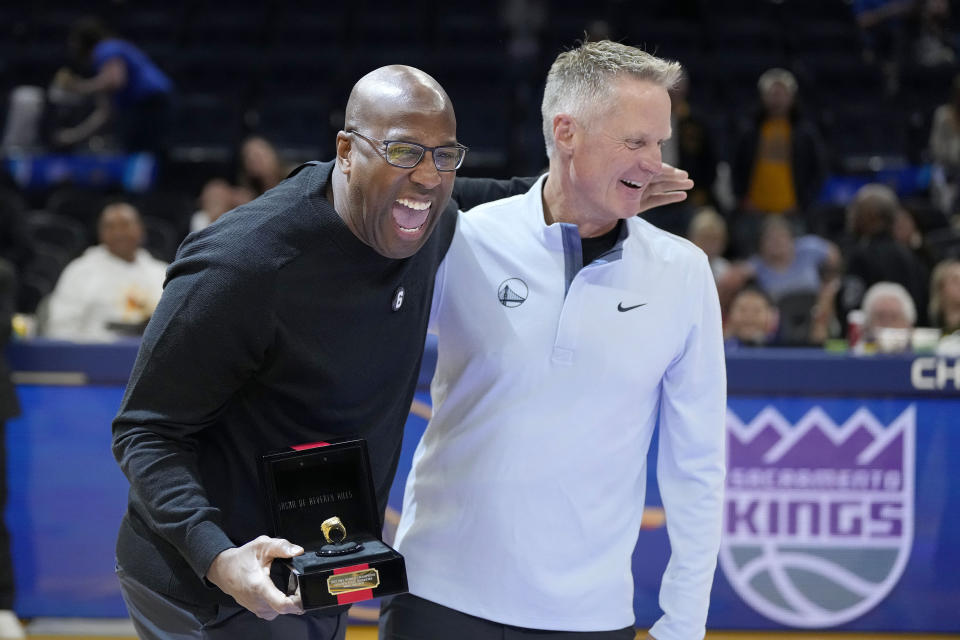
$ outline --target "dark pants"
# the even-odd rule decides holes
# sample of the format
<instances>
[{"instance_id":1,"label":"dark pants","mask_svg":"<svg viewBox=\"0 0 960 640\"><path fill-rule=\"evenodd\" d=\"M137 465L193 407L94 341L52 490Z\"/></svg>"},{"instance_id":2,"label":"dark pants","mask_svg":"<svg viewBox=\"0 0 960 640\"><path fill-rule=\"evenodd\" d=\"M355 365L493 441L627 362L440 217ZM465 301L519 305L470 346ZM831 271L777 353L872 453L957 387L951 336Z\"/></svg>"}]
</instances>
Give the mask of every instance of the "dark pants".
<instances>
[{"instance_id":1,"label":"dark pants","mask_svg":"<svg viewBox=\"0 0 960 640\"><path fill-rule=\"evenodd\" d=\"M383 600L381 604L379 633L380 640L594 640L634 640L635 630L631 627L613 631L591 632L573 632L538 630L505 625L462 613L410 594L406 594Z\"/></svg>"},{"instance_id":2,"label":"dark pants","mask_svg":"<svg viewBox=\"0 0 960 640\"><path fill-rule=\"evenodd\" d=\"M155 592L130 577L118 566L117 571L123 597L138 636L142 640L345 640L347 624L345 612L339 616L303 615L281 615L271 621L261 619L239 605L227 606L196 607Z\"/></svg>"}]
</instances>

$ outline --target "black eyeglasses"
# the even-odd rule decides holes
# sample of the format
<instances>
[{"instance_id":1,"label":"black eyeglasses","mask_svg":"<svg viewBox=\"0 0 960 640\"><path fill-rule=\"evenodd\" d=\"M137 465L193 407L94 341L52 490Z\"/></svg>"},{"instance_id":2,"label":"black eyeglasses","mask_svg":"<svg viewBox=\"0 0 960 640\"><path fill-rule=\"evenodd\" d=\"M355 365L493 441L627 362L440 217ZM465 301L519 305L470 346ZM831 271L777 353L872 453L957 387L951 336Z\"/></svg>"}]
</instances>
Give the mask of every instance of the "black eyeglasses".
<instances>
[{"instance_id":1,"label":"black eyeglasses","mask_svg":"<svg viewBox=\"0 0 960 640\"><path fill-rule=\"evenodd\" d=\"M345 132L355 134L372 143L379 143L383 145L383 157L391 165L402 168L413 168L419 165L427 151L431 152L436 169L441 172L455 171L461 166L468 148L463 145L429 147L411 142L392 140L382 140L367 136L351 129Z\"/></svg>"}]
</instances>

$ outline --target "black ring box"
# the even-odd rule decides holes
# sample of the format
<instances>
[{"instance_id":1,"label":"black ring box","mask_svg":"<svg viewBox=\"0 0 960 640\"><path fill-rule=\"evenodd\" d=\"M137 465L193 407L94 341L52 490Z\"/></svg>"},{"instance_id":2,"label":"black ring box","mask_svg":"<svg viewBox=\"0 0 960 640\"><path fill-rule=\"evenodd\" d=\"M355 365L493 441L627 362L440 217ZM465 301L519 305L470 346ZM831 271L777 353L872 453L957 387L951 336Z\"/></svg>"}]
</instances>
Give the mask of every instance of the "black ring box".
<instances>
[{"instance_id":1,"label":"black ring box","mask_svg":"<svg viewBox=\"0 0 960 640\"><path fill-rule=\"evenodd\" d=\"M403 557L380 539L381 527L366 444L362 438L345 438L295 447L289 450L263 455L261 462L261 477L275 537L283 538L306 549L302 555L289 559L275 559L270 575L279 588L290 596L298 589L304 610L338 606L408 591ZM321 555L320 550L333 551L321 533L321 523L332 516L339 517L347 529L346 543L357 543L358 548L353 552Z\"/></svg>"}]
</instances>

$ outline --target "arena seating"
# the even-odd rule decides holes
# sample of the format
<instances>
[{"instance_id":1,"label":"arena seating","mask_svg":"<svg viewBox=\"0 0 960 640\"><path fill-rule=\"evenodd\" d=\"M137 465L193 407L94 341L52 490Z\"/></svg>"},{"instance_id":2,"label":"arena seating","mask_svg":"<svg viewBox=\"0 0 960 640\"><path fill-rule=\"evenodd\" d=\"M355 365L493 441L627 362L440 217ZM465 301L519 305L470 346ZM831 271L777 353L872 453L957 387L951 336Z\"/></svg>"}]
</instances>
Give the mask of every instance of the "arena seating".
<instances>
[{"instance_id":1,"label":"arena seating","mask_svg":"<svg viewBox=\"0 0 960 640\"><path fill-rule=\"evenodd\" d=\"M831 172L842 177L924 164L933 109L945 101L957 66L922 67L906 60L899 94L886 97L881 70L864 62L850 3L837 0L653 0L646 2L558 0L547 3L517 3L531 13L510 13L512 3L442 3L435 0L416 0L399 6L386 0L361 0L340 4L282 0L267 3L241 0L228 6L210 1L144 0L138 2L39 0L26 6L0 6L0 114L12 87L25 84L47 87L56 69L68 62L66 42L69 26L81 15L97 15L120 34L142 47L175 80L177 95L169 164L159 188L179 194L178 202L162 203L144 215L163 219L181 235L203 182L213 176L234 177L238 144L246 135L260 134L277 146L287 163L332 155L334 133L342 126L342 106L355 79L379 65L397 62L420 66L444 84L458 110L459 139L470 148L462 174L506 177L536 173L546 165L538 123L543 77L555 54L585 37L610 37L683 62L691 79L689 100L711 132L720 161L729 161L739 122L751 115L757 99L756 80L765 69L778 65L792 70L799 81L801 105L815 121L829 146ZM29 207L77 219L94 241L92 222L106 193L65 186L52 192L28 193ZM953 232L942 232L936 242L952 247ZM820 230L835 230L843 225L832 218ZM163 200L144 194L144 202Z\"/></svg>"}]
</instances>

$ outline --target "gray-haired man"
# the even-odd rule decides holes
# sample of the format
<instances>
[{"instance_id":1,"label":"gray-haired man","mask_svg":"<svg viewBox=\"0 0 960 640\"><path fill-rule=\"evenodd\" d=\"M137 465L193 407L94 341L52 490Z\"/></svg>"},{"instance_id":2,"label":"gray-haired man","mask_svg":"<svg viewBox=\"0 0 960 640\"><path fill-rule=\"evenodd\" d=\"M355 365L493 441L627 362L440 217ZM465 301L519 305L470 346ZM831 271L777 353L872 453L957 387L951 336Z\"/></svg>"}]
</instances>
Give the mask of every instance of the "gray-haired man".
<instances>
[{"instance_id":1,"label":"gray-haired man","mask_svg":"<svg viewBox=\"0 0 960 640\"><path fill-rule=\"evenodd\" d=\"M630 568L643 510L647 452L655 425L660 424L658 477L672 550L659 597L664 614L650 631L659 640L702 639L719 544L724 473L725 370L718 299L707 257L690 242L659 230L635 216L648 196L681 200L685 194L663 192L660 145L671 135L669 90L682 73L678 64L605 40L560 54L548 74L542 118L551 168L528 193L485 205L463 215L435 283L430 329L438 334L438 364L432 386L434 415L413 459L396 546L406 556L411 594L386 602L381 620L382 637L400 639L576 638L633 640L633 581Z\"/></svg>"}]
</instances>

